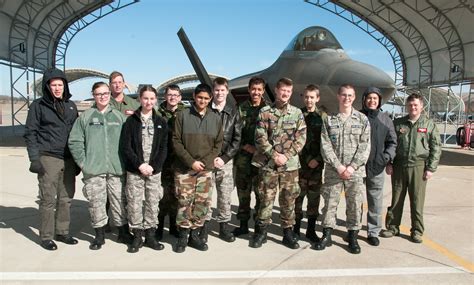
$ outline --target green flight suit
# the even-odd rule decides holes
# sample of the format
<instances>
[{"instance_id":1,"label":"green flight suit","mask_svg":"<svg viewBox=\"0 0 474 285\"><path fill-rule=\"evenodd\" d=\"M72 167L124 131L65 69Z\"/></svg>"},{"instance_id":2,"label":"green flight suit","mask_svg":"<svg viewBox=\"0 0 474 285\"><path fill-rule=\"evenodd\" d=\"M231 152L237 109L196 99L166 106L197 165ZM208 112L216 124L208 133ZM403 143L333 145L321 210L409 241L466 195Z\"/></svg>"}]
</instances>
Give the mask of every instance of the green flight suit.
<instances>
[{"instance_id":1,"label":"green flight suit","mask_svg":"<svg viewBox=\"0 0 474 285\"><path fill-rule=\"evenodd\" d=\"M439 132L433 120L429 119L422 115L416 122L409 121L408 116L403 117L395 120L394 123L398 144L396 151L396 155L393 162L392 187L392 198L391 205L388 209L386 217L386 228L396 234L398 234L402 216L405 197L408 191L410 201L411 223L411 235L422 236L424 231L423 214L426 186L427 181L423 179L424 172L427 171L435 172L441 155L441 142Z\"/></svg>"}]
</instances>

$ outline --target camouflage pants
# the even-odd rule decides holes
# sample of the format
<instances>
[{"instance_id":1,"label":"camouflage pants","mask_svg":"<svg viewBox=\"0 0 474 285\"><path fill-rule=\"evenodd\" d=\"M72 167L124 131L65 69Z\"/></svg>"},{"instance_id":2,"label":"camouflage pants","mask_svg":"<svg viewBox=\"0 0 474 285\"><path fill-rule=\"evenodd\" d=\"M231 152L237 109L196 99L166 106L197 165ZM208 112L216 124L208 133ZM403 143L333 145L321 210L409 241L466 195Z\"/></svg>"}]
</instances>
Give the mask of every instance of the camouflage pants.
<instances>
[{"instance_id":1,"label":"camouflage pants","mask_svg":"<svg viewBox=\"0 0 474 285\"><path fill-rule=\"evenodd\" d=\"M342 191L345 191L346 205L346 226L348 230L360 230L361 225L363 194L365 187L362 177L352 180L327 181L323 184L321 189L325 204L323 208L323 216L322 227L335 228L336 224L336 217L338 204L339 204Z\"/></svg>"},{"instance_id":2,"label":"camouflage pants","mask_svg":"<svg viewBox=\"0 0 474 285\"><path fill-rule=\"evenodd\" d=\"M206 216L205 220L210 221L212 216L212 202L213 190L215 189L217 193L217 214L216 221L220 223L223 222L230 222L232 213L231 210L231 194L234 187L232 178L231 174L232 170L232 164L227 164L221 169L217 169L213 171L213 186L209 194L208 205L208 212Z\"/></svg>"},{"instance_id":3,"label":"camouflage pants","mask_svg":"<svg viewBox=\"0 0 474 285\"><path fill-rule=\"evenodd\" d=\"M234 165L233 169L234 181L237 191L239 202L237 217L238 220L249 220L251 215L251 193L254 192L256 201L255 204L255 213L257 213L259 208L260 203L257 191L258 191L258 168L251 165L247 165L244 167Z\"/></svg>"},{"instance_id":4,"label":"camouflage pants","mask_svg":"<svg viewBox=\"0 0 474 285\"><path fill-rule=\"evenodd\" d=\"M167 215L172 216L176 216L177 212L178 205L178 201L176 197L176 189L174 181L174 173L168 170L164 170L161 174L161 183L163 190L163 196L159 203L159 215L164 217Z\"/></svg>"},{"instance_id":5,"label":"camouflage pants","mask_svg":"<svg viewBox=\"0 0 474 285\"><path fill-rule=\"evenodd\" d=\"M160 174L157 174L147 177L128 172L127 173L127 181L126 190L127 200L128 220L131 229L144 229L155 228L158 222L158 204L163 195L163 191L161 187Z\"/></svg>"},{"instance_id":6,"label":"camouflage pants","mask_svg":"<svg viewBox=\"0 0 474 285\"><path fill-rule=\"evenodd\" d=\"M101 175L83 178L84 185L83 190L84 197L89 201L89 210L92 226L94 228L102 227L106 225L108 221L106 206L107 197L110 203L110 208L111 224L114 226L121 226L127 223L127 215L125 205L126 201L126 197L124 189L124 176L108 175L105 174Z\"/></svg>"},{"instance_id":7,"label":"camouflage pants","mask_svg":"<svg viewBox=\"0 0 474 285\"><path fill-rule=\"evenodd\" d=\"M195 229L203 226L208 210L208 206L209 192L212 186L212 171L206 171L196 172L194 171L189 171L186 173L175 172L175 183L177 191L178 205L177 219L176 222L178 227Z\"/></svg>"},{"instance_id":8,"label":"camouflage pants","mask_svg":"<svg viewBox=\"0 0 474 285\"><path fill-rule=\"evenodd\" d=\"M299 184L301 191L298 197L295 202L295 212L296 220L301 220L303 217L303 202L306 195L307 198L307 207L306 214L307 218L312 218L317 219L319 215L320 196L321 192L322 178L321 176L310 179L299 177Z\"/></svg>"},{"instance_id":9,"label":"camouflage pants","mask_svg":"<svg viewBox=\"0 0 474 285\"><path fill-rule=\"evenodd\" d=\"M279 192L279 201L280 211L281 227L284 228L292 227L295 223L295 211L294 213L295 201L301 192L298 183L299 178L298 175L298 170L281 172L269 171L260 170L259 176L260 174L258 191L260 202L260 207L258 213L258 219L260 223L268 225L272 223L272 213L274 202L277 192Z\"/></svg>"}]
</instances>

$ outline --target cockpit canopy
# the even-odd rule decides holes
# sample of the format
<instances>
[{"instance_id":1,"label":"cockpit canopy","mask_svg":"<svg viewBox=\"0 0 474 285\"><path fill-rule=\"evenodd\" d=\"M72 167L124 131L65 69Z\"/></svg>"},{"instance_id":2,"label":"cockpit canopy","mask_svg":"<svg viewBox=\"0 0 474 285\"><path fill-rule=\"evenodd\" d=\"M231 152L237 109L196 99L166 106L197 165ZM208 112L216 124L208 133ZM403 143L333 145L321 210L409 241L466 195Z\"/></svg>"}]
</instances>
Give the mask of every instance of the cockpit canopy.
<instances>
[{"instance_id":1,"label":"cockpit canopy","mask_svg":"<svg viewBox=\"0 0 474 285\"><path fill-rule=\"evenodd\" d=\"M285 50L302 51L318 51L322 49L330 49L335 50L342 49L341 45L330 31L322 27L317 26L313 26L305 29L296 36L290 43Z\"/></svg>"}]
</instances>

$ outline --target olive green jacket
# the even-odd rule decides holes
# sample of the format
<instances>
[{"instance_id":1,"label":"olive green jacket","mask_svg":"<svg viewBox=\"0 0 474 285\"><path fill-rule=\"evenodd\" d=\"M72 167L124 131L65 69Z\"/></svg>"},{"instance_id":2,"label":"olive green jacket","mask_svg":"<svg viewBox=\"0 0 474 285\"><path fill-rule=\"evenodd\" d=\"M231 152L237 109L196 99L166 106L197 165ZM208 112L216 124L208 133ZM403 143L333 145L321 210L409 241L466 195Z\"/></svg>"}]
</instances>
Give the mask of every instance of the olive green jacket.
<instances>
[{"instance_id":1,"label":"olive green jacket","mask_svg":"<svg viewBox=\"0 0 474 285\"><path fill-rule=\"evenodd\" d=\"M422 115L414 124L408 120L408 116L396 119L394 123L398 143L394 160L394 165L405 167L410 167L422 165L425 165L425 170L435 172L439 162L441 154L441 141L439 133L435 123L430 119Z\"/></svg>"},{"instance_id":2,"label":"olive green jacket","mask_svg":"<svg viewBox=\"0 0 474 285\"><path fill-rule=\"evenodd\" d=\"M119 154L119 143L122 127L126 119L124 115L117 110L108 106L105 113L98 112L97 108L93 107L83 112L75 122L69 136L68 144L72 155L76 163L82 170L85 177L106 174L120 175L124 174L124 169Z\"/></svg>"},{"instance_id":3,"label":"olive green jacket","mask_svg":"<svg viewBox=\"0 0 474 285\"><path fill-rule=\"evenodd\" d=\"M110 102L109 104L113 107L118 110L122 113L127 116L133 115L136 109L137 110L140 106L140 102L135 99L124 94L124 99L123 101L119 103L120 102L115 101L115 99L111 97Z\"/></svg>"}]
</instances>

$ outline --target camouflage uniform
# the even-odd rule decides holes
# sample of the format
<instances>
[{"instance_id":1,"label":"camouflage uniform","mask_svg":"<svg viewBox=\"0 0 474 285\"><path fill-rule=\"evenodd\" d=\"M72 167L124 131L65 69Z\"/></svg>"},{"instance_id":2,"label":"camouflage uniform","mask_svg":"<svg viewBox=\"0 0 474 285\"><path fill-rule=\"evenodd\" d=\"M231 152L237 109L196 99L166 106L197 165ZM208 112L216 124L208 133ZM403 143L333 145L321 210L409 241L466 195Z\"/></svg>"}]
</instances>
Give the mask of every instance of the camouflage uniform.
<instances>
[{"instance_id":1,"label":"camouflage uniform","mask_svg":"<svg viewBox=\"0 0 474 285\"><path fill-rule=\"evenodd\" d=\"M232 211L231 210L232 191L234 188L234 182L231 175L232 171L232 164L225 164L222 169L215 169L213 172L213 186L209 194L208 205L208 212L206 216L206 221L210 221L212 217L212 200L213 190L215 189L217 193L217 199L216 203L217 207L217 214L216 219L217 223L228 222L231 220Z\"/></svg>"},{"instance_id":2,"label":"camouflage uniform","mask_svg":"<svg viewBox=\"0 0 474 285\"><path fill-rule=\"evenodd\" d=\"M300 166L298 154L303 149L306 139L306 125L301 110L287 103L279 109L274 103L273 105L262 108L259 113L255 135L256 146L257 150L252 159L252 164L260 168L259 177L259 187L258 192L260 200L260 208L258 212L258 219L260 224L267 225L272 222L271 218L274 201L277 192L280 191L279 196L281 224L282 228L288 228L295 224L295 217L294 213L295 199L300 195L300 189L298 183L298 170ZM284 155L289 159L284 166L276 166L273 157L275 151Z\"/></svg>"},{"instance_id":3,"label":"camouflage uniform","mask_svg":"<svg viewBox=\"0 0 474 285\"><path fill-rule=\"evenodd\" d=\"M258 183L258 168L251 164L253 155L240 148L233 160L233 169L234 181L237 191L239 202L239 206L237 216L237 220L249 220L250 218L251 206L251 193L254 192L256 200L255 207L255 215L257 214L259 206L259 198L257 193ZM241 140L241 147L247 144L255 146L255 132L257 119L260 109L267 105L263 99L259 106L252 106L251 102L247 100L239 106L239 111L242 123Z\"/></svg>"},{"instance_id":4,"label":"camouflage uniform","mask_svg":"<svg viewBox=\"0 0 474 285\"><path fill-rule=\"evenodd\" d=\"M303 217L303 209L302 209L304 197L307 196L308 203L307 206L307 218L312 218L317 219L319 213L320 193L322 182L322 172L324 168L324 163L320 153L322 121L325 114L317 109L313 112L309 112L305 106L302 110L307 128L307 138L306 143L299 157L300 158L301 168L299 171L299 184L301 192L295 203L295 215L297 220L301 220ZM314 159L320 164L315 168L309 168L308 163Z\"/></svg>"},{"instance_id":5,"label":"camouflage uniform","mask_svg":"<svg viewBox=\"0 0 474 285\"><path fill-rule=\"evenodd\" d=\"M90 177L84 177L83 180L84 185L83 190L84 197L89 201L89 211L91 219L92 228L99 228L105 226L108 221L106 206L107 198L110 203L110 212L111 224L114 226L121 226L127 223L125 206L126 198L123 190L124 182L124 176L120 176L109 174L104 174Z\"/></svg>"},{"instance_id":6,"label":"camouflage uniform","mask_svg":"<svg viewBox=\"0 0 474 285\"><path fill-rule=\"evenodd\" d=\"M160 185L160 173L149 176L143 176L131 172L127 172L127 185L126 190L128 205L127 203L128 217L130 228L145 229L154 228L158 222L158 204L163 195L163 191ZM154 124L151 116L146 119L141 115L142 126L142 130L141 134L142 138L143 160L147 163L149 163L152 150L154 134Z\"/></svg>"},{"instance_id":7,"label":"camouflage uniform","mask_svg":"<svg viewBox=\"0 0 474 285\"><path fill-rule=\"evenodd\" d=\"M178 194L178 209L176 222L179 227L184 228L196 229L202 227L204 224L208 209L209 192L212 186L212 171L206 171L196 172L192 170L186 173L176 172L175 179L175 183Z\"/></svg>"},{"instance_id":8,"label":"camouflage uniform","mask_svg":"<svg viewBox=\"0 0 474 285\"><path fill-rule=\"evenodd\" d=\"M174 180L174 172L172 168L173 161L176 159L172 146L172 133L174 121L178 112L185 108L184 104L180 102L177 108L174 112L166 109L167 102L165 101L159 106L158 111L159 115L167 121L168 125L168 150L167 157L164 163L163 169L161 173L161 185L163 188L163 196L159 203L159 215L164 217L167 215L176 216L177 212L178 205L178 201L176 197L176 192Z\"/></svg>"},{"instance_id":9,"label":"camouflage uniform","mask_svg":"<svg viewBox=\"0 0 474 285\"><path fill-rule=\"evenodd\" d=\"M334 228L336 225L336 217L337 209L342 191L345 191L347 212L346 213L347 217L346 226L348 230L360 230L361 224L363 193L365 186L362 179L366 176L365 165L370 153L370 125L366 116L353 108L350 117L344 119L341 113L331 115L323 119L323 126L321 134L321 154L326 164L325 174L324 178L325 182L322 187L322 193L325 203L323 210L323 217L322 226L325 228ZM349 180L342 180L339 176L337 169L340 165L351 166L354 168L354 172Z\"/></svg>"}]
</instances>

